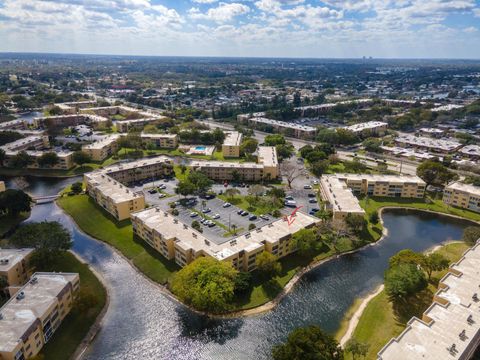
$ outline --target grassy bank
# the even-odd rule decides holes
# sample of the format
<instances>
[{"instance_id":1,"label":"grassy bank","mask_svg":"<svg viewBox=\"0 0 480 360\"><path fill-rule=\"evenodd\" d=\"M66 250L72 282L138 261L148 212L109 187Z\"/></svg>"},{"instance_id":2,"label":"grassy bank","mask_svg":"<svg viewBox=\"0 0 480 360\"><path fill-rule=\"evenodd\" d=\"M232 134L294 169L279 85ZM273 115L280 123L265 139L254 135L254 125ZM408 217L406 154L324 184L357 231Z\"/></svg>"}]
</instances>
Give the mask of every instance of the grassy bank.
<instances>
[{"instance_id":1,"label":"grassy bank","mask_svg":"<svg viewBox=\"0 0 480 360\"><path fill-rule=\"evenodd\" d=\"M436 291L438 282L447 270L433 273L432 279L427 288L399 305L392 303L387 294L383 291L371 300L361 316L352 336L359 341L370 345L369 351L366 359L376 359L376 354L391 338L399 335L404 329L408 321L414 316L421 317L422 313L429 307L433 299L433 295ZM457 261L468 248L466 244L462 242L458 242L445 245L436 251L446 257L452 262ZM351 359L350 353L345 359Z\"/></svg>"},{"instance_id":2,"label":"grassy bank","mask_svg":"<svg viewBox=\"0 0 480 360\"><path fill-rule=\"evenodd\" d=\"M147 245L140 239L134 238L133 233L132 226L129 220L118 222L109 214L95 203L91 198L86 195L77 195L73 196L63 196L56 201L74 220L83 231L93 237L109 244L116 248L127 258L141 271L153 280L164 285L176 270L178 270L178 266L173 261L169 261Z\"/></svg>"},{"instance_id":3,"label":"grassy bank","mask_svg":"<svg viewBox=\"0 0 480 360\"><path fill-rule=\"evenodd\" d=\"M381 208L388 207L398 207L425 210L451 215L458 216L467 219L480 222L480 214L464 209L448 206L438 199L434 199L428 195L426 197L421 199L381 197L364 197L360 198L360 205L366 212L366 217L368 224L368 232L375 241L379 239L381 236L383 228L380 222L376 224L370 223L370 217L372 213L378 212Z\"/></svg>"},{"instance_id":4,"label":"grassy bank","mask_svg":"<svg viewBox=\"0 0 480 360\"><path fill-rule=\"evenodd\" d=\"M107 293L102 284L86 264L81 263L75 256L70 253L65 253L55 261L49 264L48 268L40 269L44 271L69 272L79 273L80 279L81 289L85 289L95 297L95 305L91 307L88 311L80 312L73 309L70 314L66 317L52 338L41 351L46 359L66 360L71 358L71 357L87 334L105 305L107 298Z\"/></svg>"}]
</instances>

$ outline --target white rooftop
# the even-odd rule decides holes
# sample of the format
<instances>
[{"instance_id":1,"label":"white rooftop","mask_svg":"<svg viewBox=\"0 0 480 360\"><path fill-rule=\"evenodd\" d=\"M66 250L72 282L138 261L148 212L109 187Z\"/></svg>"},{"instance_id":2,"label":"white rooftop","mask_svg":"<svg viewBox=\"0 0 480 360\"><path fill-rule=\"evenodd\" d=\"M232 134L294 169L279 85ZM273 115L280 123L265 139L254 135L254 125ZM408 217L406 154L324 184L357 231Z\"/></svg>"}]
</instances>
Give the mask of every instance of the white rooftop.
<instances>
[{"instance_id":1,"label":"white rooftop","mask_svg":"<svg viewBox=\"0 0 480 360\"><path fill-rule=\"evenodd\" d=\"M251 121L280 127L311 132L316 132L316 128L310 126L297 124L296 123L292 123L261 117L254 117L249 119Z\"/></svg>"},{"instance_id":2,"label":"white rooftop","mask_svg":"<svg viewBox=\"0 0 480 360\"><path fill-rule=\"evenodd\" d=\"M228 131L230 132L225 132L226 137L223 143L223 145L228 146L240 146L240 144L242 140L242 135L240 132L234 131Z\"/></svg>"},{"instance_id":3,"label":"white rooftop","mask_svg":"<svg viewBox=\"0 0 480 360\"><path fill-rule=\"evenodd\" d=\"M389 125L385 122L377 121L370 121L368 122L355 124L350 126L344 127L344 129L354 132L354 133L361 132L368 129L375 129L381 127L383 127Z\"/></svg>"},{"instance_id":4,"label":"white rooftop","mask_svg":"<svg viewBox=\"0 0 480 360\"><path fill-rule=\"evenodd\" d=\"M427 137L416 136L409 134L404 134L399 136L395 140L396 142L411 145L429 148L434 150L453 151L457 149L463 145L455 140L449 139L435 139Z\"/></svg>"},{"instance_id":5,"label":"white rooftop","mask_svg":"<svg viewBox=\"0 0 480 360\"><path fill-rule=\"evenodd\" d=\"M457 181L450 184L445 188L448 189L465 192L474 195L480 196L480 187L471 184L467 184L459 181Z\"/></svg>"},{"instance_id":6,"label":"white rooftop","mask_svg":"<svg viewBox=\"0 0 480 360\"><path fill-rule=\"evenodd\" d=\"M0 274L8 272L12 268L17 264L23 260L30 254L35 250L29 248L19 249L0 249Z\"/></svg>"},{"instance_id":7,"label":"white rooftop","mask_svg":"<svg viewBox=\"0 0 480 360\"><path fill-rule=\"evenodd\" d=\"M346 184L345 181L341 180L335 175L323 175L320 180L321 185L322 189L322 194L328 198L324 200L327 200L332 206L334 211L337 211L353 213L358 213L362 214L366 212L363 209L360 205L358 199L354 195L351 190Z\"/></svg>"},{"instance_id":8,"label":"white rooftop","mask_svg":"<svg viewBox=\"0 0 480 360\"><path fill-rule=\"evenodd\" d=\"M110 146L111 144L116 142L119 138L120 137L117 133L112 135L105 136L105 137L90 144L84 145L81 147L85 150L100 150L106 147L106 146Z\"/></svg>"}]
</instances>

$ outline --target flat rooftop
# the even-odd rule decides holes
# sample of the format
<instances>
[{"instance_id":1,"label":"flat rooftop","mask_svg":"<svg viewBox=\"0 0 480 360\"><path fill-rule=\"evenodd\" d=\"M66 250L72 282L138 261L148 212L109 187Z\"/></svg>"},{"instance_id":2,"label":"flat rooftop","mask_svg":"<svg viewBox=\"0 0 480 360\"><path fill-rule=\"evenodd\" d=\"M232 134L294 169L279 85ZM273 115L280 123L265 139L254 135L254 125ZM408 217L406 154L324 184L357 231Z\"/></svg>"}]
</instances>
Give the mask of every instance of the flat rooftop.
<instances>
[{"instance_id":1,"label":"flat rooftop","mask_svg":"<svg viewBox=\"0 0 480 360\"><path fill-rule=\"evenodd\" d=\"M30 281L17 292L18 295L23 292L24 297L18 301L16 296L12 297L0 310L2 317L0 321L0 352L12 352L18 344L20 340L29 329L36 324L45 313L56 301L58 296L68 284L75 282L78 278L78 274L70 273L36 273L31 277L38 279L34 282Z\"/></svg>"},{"instance_id":2,"label":"flat rooftop","mask_svg":"<svg viewBox=\"0 0 480 360\"><path fill-rule=\"evenodd\" d=\"M467 184L459 181L457 181L450 184L445 189L449 189L468 193L473 195L480 196L480 187L471 184Z\"/></svg>"},{"instance_id":3,"label":"flat rooftop","mask_svg":"<svg viewBox=\"0 0 480 360\"><path fill-rule=\"evenodd\" d=\"M459 109L464 107L464 105L452 104L446 104L448 105L444 105L436 107L431 109L432 112L449 111L456 109Z\"/></svg>"},{"instance_id":4,"label":"flat rooftop","mask_svg":"<svg viewBox=\"0 0 480 360\"><path fill-rule=\"evenodd\" d=\"M263 164L266 167L276 167L279 165L276 148L273 146L259 146L258 149L258 160L257 160L259 164Z\"/></svg>"},{"instance_id":5,"label":"flat rooftop","mask_svg":"<svg viewBox=\"0 0 480 360\"><path fill-rule=\"evenodd\" d=\"M155 134L145 133L141 133L141 138L150 139L173 139L177 138L177 134Z\"/></svg>"},{"instance_id":6,"label":"flat rooftop","mask_svg":"<svg viewBox=\"0 0 480 360\"><path fill-rule=\"evenodd\" d=\"M421 184L425 185L425 182L419 177L415 175L398 175L376 174L362 174L339 173L332 175L342 179L351 180L355 180L359 181L362 180L366 180L369 182L379 182L402 183L412 183Z\"/></svg>"},{"instance_id":7,"label":"flat rooftop","mask_svg":"<svg viewBox=\"0 0 480 360\"><path fill-rule=\"evenodd\" d=\"M391 340L378 354L378 360L391 360L420 359L429 360L466 358L471 350L470 346L474 345L480 334L479 307L478 295L479 291L480 267L480 244L478 241L475 246L465 252L462 258L450 267L450 271L440 281L441 288L435 295L441 301L435 301L424 313L423 321L415 317L410 320L405 330L396 338Z\"/></svg>"},{"instance_id":8,"label":"flat rooftop","mask_svg":"<svg viewBox=\"0 0 480 360\"><path fill-rule=\"evenodd\" d=\"M328 103L315 105L311 105L299 107L296 107L295 110L302 110L315 109L313 110L322 109L329 109L334 107L338 105L345 105L354 104L358 103L359 104L372 102L374 100L367 98L365 99L360 99L346 100L335 103Z\"/></svg>"},{"instance_id":9,"label":"flat rooftop","mask_svg":"<svg viewBox=\"0 0 480 360\"><path fill-rule=\"evenodd\" d=\"M355 133L370 129L374 129L379 127L383 127L389 125L385 122L377 121L370 121L368 122L355 124L350 126L344 127L344 129L351 131Z\"/></svg>"},{"instance_id":10,"label":"flat rooftop","mask_svg":"<svg viewBox=\"0 0 480 360\"><path fill-rule=\"evenodd\" d=\"M225 132L226 135L223 145L228 146L240 146L242 139L242 135L240 132L234 131L228 131L230 132Z\"/></svg>"},{"instance_id":11,"label":"flat rooftop","mask_svg":"<svg viewBox=\"0 0 480 360\"><path fill-rule=\"evenodd\" d=\"M353 213L366 213L360 205L358 199L354 195L351 189L346 185L345 181L339 179L338 175L323 175L320 180L321 187L323 196L327 197L326 199L331 205L334 211L337 211Z\"/></svg>"},{"instance_id":12,"label":"flat rooftop","mask_svg":"<svg viewBox=\"0 0 480 360\"><path fill-rule=\"evenodd\" d=\"M428 137L416 136L407 134L396 137L395 141L403 144L424 147L432 149L437 149L445 151L455 151L463 145L455 140L439 139L435 139Z\"/></svg>"},{"instance_id":13,"label":"flat rooftop","mask_svg":"<svg viewBox=\"0 0 480 360\"><path fill-rule=\"evenodd\" d=\"M0 249L0 273L5 273L14 267L23 260L30 254L35 250L30 248L18 249Z\"/></svg>"},{"instance_id":14,"label":"flat rooftop","mask_svg":"<svg viewBox=\"0 0 480 360\"><path fill-rule=\"evenodd\" d=\"M469 145L465 146L459 150L460 153L469 156L480 156L480 146L476 145Z\"/></svg>"},{"instance_id":15,"label":"flat rooftop","mask_svg":"<svg viewBox=\"0 0 480 360\"><path fill-rule=\"evenodd\" d=\"M31 135L6 144L2 146L0 146L0 148L6 151L13 151L19 148L20 148L30 145L28 144L33 144L39 142L43 142L43 136Z\"/></svg>"},{"instance_id":16,"label":"flat rooftop","mask_svg":"<svg viewBox=\"0 0 480 360\"><path fill-rule=\"evenodd\" d=\"M238 162L214 161L202 161L198 160L196 161L192 161L190 164L191 167L214 168L221 168L242 169L263 169L264 165L251 162L240 163Z\"/></svg>"},{"instance_id":17,"label":"flat rooftop","mask_svg":"<svg viewBox=\"0 0 480 360\"><path fill-rule=\"evenodd\" d=\"M89 144L82 146L83 149L88 150L100 150L107 146L109 146L114 143L118 140L120 136L116 134L112 135L108 135L103 138L90 144Z\"/></svg>"},{"instance_id":18,"label":"flat rooftop","mask_svg":"<svg viewBox=\"0 0 480 360\"><path fill-rule=\"evenodd\" d=\"M288 128L296 130L300 130L310 132L316 132L316 128L309 126L292 123L261 117L253 117L248 119L251 121L279 127Z\"/></svg>"},{"instance_id":19,"label":"flat rooftop","mask_svg":"<svg viewBox=\"0 0 480 360\"><path fill-rule=\"evenodd\" d=\"M318 219L299 212L296 213L295 220L289 225L285 219L279 219L270 224L234 238L218 244L201 233L192 228L167 212L157 207L153 207L136 213L132 213L131 216L139 219L148 227L156 231L167 239L172 239L176 240L175 245L185 250L193 249L196 252L202 251L219 260L222 260L230 256L243 250L251 251L262 246L262 241L272 242L317 223Z\"/></svg>"},{"instance_id":20,"label":"flat rooftop","mask_svg":"<svg viewBox=\"0 0 480 360\"><path fill-rule=\"evenodd\" d=\"M105 169L99 170L104 173L109 174L115 173L121 171L148 166L161 163L172 163L171 159L165 156L155 156L157 157L146 158L133 161L117 163L104 168ZM90 172L86 175L91 174Z\"/></svg>"}]
</instances>

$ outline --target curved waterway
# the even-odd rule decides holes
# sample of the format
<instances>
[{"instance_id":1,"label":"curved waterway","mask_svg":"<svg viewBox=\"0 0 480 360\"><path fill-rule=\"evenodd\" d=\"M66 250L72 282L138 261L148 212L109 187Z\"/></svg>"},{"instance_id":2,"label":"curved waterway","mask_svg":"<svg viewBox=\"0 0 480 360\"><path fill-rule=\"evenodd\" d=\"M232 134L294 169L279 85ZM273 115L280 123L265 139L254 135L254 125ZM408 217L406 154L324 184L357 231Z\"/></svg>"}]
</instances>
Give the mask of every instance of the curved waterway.
<instances>
[{"instance_id":1,"label":"curved waterway","mask_svg":"<svg viewBox=\"0 0 480 360\"><path fill-rule=\"evenodd\" d=\"M340 257L324 264L305 275L292 293L285 297L274 311L253 317L233 319L211 319L196 314L162 294L158 287L136 272L132 266L108 246L81 233L72 221L54 203L36 206L29 221L56 220L62 222L72 233L74 240L74 251L92 265L105 279L109 286L111 301L100 332L84 355L86 359L268 359L273 344L284 340L290 331L296 327L317 324L327 331L334 332L348 309L356 298L364 296L380 284L390 256L405 248L422 251L449 240L459 239L468 222L440 215L397 209L384 211L383 220L390 234L377 245L368 247L353 254ZM42 179L29 189L41 188ZM54 187L49 179L49 187Z\"/></svg>"}]
</instances>

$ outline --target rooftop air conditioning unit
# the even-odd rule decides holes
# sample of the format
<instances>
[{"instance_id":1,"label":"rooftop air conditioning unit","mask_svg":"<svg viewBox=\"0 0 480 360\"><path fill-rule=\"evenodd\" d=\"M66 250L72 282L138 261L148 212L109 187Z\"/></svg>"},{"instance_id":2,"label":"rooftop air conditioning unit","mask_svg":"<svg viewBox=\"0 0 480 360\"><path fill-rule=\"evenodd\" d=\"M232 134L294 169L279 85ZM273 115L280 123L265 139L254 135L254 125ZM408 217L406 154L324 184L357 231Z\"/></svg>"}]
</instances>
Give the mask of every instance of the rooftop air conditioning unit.
<instances>
[{"instance_id":1,"label":"rooftop air conditioning unit","mask_svg":"<svg viewBox=\"0 0 480 360\"><path fill-rule=\"evenodd\" d=\"M18 293L16 297L17 300L21 300L25 298L25 293L22 291Z\"/></svg>"}]
</instances>

